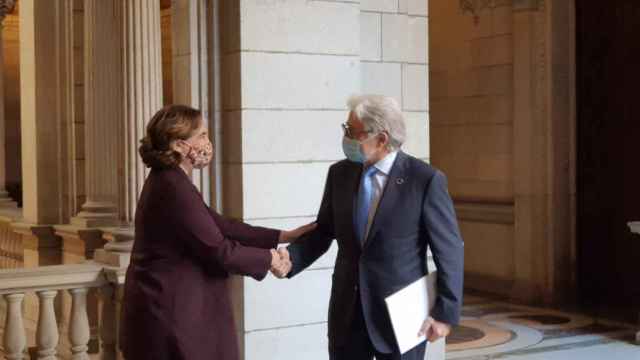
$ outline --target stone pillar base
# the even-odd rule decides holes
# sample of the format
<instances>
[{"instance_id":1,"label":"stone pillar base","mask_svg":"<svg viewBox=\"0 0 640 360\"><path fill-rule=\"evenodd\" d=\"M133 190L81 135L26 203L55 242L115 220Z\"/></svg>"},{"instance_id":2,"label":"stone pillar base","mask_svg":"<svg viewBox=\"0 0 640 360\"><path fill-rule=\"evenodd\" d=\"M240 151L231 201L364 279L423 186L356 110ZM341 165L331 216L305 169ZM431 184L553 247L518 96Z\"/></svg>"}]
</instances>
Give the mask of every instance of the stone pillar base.
<instances>
[{"instance_id":1,"label":"stone pillar base","mask_svg":"<svg viewBox=\"0 0 640 360\"><path fill-rule=\"evenodd\" d=\"M43 225L15 222L11 224L14 232L23 236L24 262L24 267L33 267L54 265L58 265L62 264L62 239L55 232L53 226L49 225Z\"/></svg>"},{"instance_id":2,"label":"stone pillar base","mask_svg":"<svg viewBox=\"0 0 640 360\"><path fill-rule=\"evenodd\" d=\"M130 264L131 253L122 253L112 252L105 249L99 249L95 251L94 261L103 264L113 267L126 267Z\"/></svg>"},{"instance_id":3,"label":"stone pillar base","mask_svg":"<svg viewBox=\"0 0 640 360\"><path fill-rule=\"evenodd\" d=\"M126 269L130 262L134 238L134 229L131 227L127 227L123 228L103 228L104 234L103 238L108 242L103 248L96 251L94 260L97 262L102 263L108 266Z\"/></svg>"},{"instance_id":4,"label":"stone pillar base","mask_svg":"<svg viewBox=\"0 0 640 360\"><path fill-rule=\"evenodd\" d=\"M105 242L102 236L103 234L101 229L70 224L72 225L55 225L55 233L62 238L63 248L63 264L72 264L87 261L85 260L93 259L95 250L101 248Z\"/></svg>"},{"instance_id":5,"label":"stone pillar base","mask_svg":"<svg viewBox=\"0 0 640 360\"><path fill-rule=\"evenodd\" d=\"M10 197L8 192L4 190L0 190L0 208L7 208L16 209L17 207L17 202L13 201L14 200Z\"/></svg>"},{"instance_id":6,"label":"stone pillar base","mask_svg":"<svg viewBox=\"0 0 640 360\"><path fill-rule=\"evenodd\" d=\"M117 214L109 213L100 214L96 213L87 213L81 212L75 217L71 218L70 223L74 226L81 228L95 228L107 226L117 226L119 222L117 219Z\"/></svg>"}]
</instances>

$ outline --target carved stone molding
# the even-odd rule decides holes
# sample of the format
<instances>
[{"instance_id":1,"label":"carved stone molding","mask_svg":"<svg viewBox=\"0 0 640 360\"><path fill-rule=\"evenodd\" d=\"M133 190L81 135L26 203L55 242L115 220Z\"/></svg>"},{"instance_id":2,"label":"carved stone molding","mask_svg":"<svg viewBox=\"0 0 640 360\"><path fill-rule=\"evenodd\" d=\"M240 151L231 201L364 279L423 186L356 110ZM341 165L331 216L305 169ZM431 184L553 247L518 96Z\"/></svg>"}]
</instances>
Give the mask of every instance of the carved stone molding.
<instances>
[{"instance_id":1,"label":"carved stone molding","mask_svg":"<svg viewBox=\"0 0 640 360\"><path fill-rule=\"evenodd\" d=\"M462 13L477 16L484 10L488 10L499 7L510 6L512 7L514 11L537 11L540 7L541 0L460 0L459 6Z\"/></svg>"},{"instance_id":2,"label":"carved stone molding","mask_svg":"<svg viewBox=\"0 0 640 360\"><path fill-rule=\"evenodd\" d=\"M462 13L465 14L469 14L474 16L478 16L480 12L484 10L488 10L499 7L506 6L511 6L513 2L518 2L513 0L460 0L459 6Z\"/></svg>"},{"instance_id":3,"label":"carved stone molding","mask_svg":"<svg viewBox=\"0 0 640 360\"><path fill-rule=\"evenodd\" d=\"M484 203L459 202L455 201L455 209L459 220L464 221L487 223L496 224L515 224L515 211L514 204Z\"/></svg>"},{"instance_id":4,"label":"carved stone molding","mask_svg":"<svg viewBox=\"0 0 640 360\"><path fill-rule=\"evenodd\" d=\"M514 12L515 11L532 11L539 10L542 6L542 0L512 0L512 4Z\"/></svg>"}]
</instances>

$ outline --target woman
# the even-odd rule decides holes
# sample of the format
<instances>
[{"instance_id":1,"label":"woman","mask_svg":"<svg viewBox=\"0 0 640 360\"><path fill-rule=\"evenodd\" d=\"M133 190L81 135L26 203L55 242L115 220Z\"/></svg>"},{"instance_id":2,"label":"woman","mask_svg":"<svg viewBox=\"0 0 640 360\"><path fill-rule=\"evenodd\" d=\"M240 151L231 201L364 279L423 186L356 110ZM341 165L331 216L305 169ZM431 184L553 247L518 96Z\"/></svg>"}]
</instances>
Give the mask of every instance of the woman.
<instances>
[{"instance_id":1,"label":"woman","mask_svg":"<svg viewBox=\"0 0 640 360\"><path fill-rule=\"evenodd\" d=\"M173 105L160 110L149 122L146 135L139 149L143 162L151 169L140 196L135 219L135 239L131 264L127 271L121 323L121 348L127 360L201 360L237 360L238 348L227 281L228 274L239 274L262 280L270 269L277 273L285 272L290 263L280 257L274 249L278 243L288 242L313 228L311 224L289 232L256 227L226 219L207 207L190 178L193 169L201 169L211 162L213 151L200 112L187 106Z\"/></svg>"}]
</instances>

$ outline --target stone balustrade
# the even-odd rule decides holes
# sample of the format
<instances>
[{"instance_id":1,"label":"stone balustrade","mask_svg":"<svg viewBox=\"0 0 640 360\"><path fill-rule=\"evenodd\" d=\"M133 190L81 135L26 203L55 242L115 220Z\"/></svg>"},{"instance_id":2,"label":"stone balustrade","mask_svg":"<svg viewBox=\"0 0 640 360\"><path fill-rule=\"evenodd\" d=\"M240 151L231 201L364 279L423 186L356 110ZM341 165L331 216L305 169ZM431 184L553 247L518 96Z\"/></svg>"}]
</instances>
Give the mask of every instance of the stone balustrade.
<instances>
[{"instance_id":1,"label":"stone balustrade","mask_svg":"<svg viewBox=\"0 0 640 360\"><path fill-rule=\"evenodd\" d=\"M55 299L67 291L71 299L71 307L68 333L71 358L75 360L88 360L90 329L87 301L87 295L93 288L99 294L102 312L100 327L101 346L100 359L118 359L116 343L118 306L116 299L124 277L124 269L110 268L94 262L88 262L83 264L48 266L33 268L11 269L0 270L0 295L6 303L3 343L4 358L12 360L26 359L27 338L23 314L23 302L26 295L35 294L38 300L38 316L35 343L37 359L58 359L58 354L60 337L58 322L54 305Z\"/></svg>"}]
</instances>

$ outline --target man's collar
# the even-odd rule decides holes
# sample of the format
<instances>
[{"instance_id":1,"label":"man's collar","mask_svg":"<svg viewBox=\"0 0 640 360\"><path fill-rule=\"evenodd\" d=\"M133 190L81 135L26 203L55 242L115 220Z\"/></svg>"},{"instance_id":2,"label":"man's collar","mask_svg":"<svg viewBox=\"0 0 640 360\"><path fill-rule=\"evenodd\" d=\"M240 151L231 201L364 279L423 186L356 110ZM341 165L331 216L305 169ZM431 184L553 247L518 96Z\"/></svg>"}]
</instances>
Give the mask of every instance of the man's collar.
<instances>
[{"instance_id":1,"label":"man's collar","mask_svg":"<svg viewBox=\"0 0 640 360\"><path fill-rule=\"evenodd\" d=\"M397 150L386 155L384 158L373 165L374 166L381 172L388 176L395 161L398 154Z\"/></svg>"}]
</instances>

